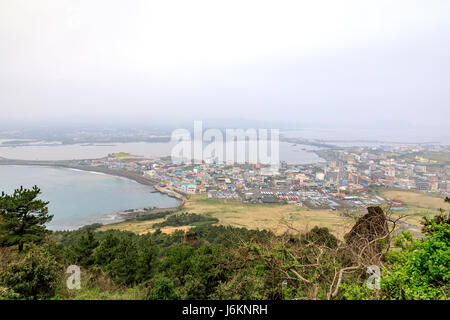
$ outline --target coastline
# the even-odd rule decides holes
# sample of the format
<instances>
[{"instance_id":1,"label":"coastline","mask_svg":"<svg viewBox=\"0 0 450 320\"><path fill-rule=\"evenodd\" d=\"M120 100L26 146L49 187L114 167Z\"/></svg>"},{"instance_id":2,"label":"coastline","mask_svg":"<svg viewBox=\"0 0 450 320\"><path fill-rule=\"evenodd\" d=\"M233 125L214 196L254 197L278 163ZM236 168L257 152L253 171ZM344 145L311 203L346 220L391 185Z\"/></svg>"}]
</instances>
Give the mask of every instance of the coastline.
<instances>
[{"instance_id":1,"label":"coastline","mask_svg":"<svg viewBox=\"0 0 450 320\"><path fill-rule=\"evenodd\" d=\"M123 177L137 182L141 184L154 187L159 181L136 174L129 171L122 170L118 169L112 169L104 167L98 167L81 165L73 164L69 162L65 161L39 161L19 160L15 160L0 158L0 165L14 165L35 166L39 166L58 167L63 168L80 170L90 172L102 173L115 176Z\"/></svg>"},{"instance_id":2,"label":"coastline","mask_svg":"<svg viewBox=\"0 0 450 320\"><path fill-rule=\"evenodd\" d=\"M115 224L126 220L133 219L142 214L148 214L157 213L163 211L170 211L175 212L182 206L187 198L185 194L159 186L159 181L151 178L142 176L132 172L118 169L112 169L104 167L84 166L65 162L53 161L39 161L19 160L15 160L0 158L0 165L13 165L32 166L53 167L78 170L95 173L100 173L129 179L144 185L152 187L154 192L160 193L179 200L180 202L177 206L164 208L155 207L143 208L135 208L114 212L104 213L105 216L114 216L113 221L109 222L97 222L104 225Z\"/></svg>"},{"instance_id":3,"label":"coastline","mask_svg":"<svg viewBox=\"0 0 450 320\"><path fill-rule=\"evenodd\" d=\"M70 169L83 170L83 171L101 173L121 177L129 179L137 182L141 184L153 187L154 191L152 192L158 192L179 200L182 202L187 199L186 195L174 190L159 186L160 181L148 177L142 176L132 172L124 170L114 169L107 168L103 167L83 166L79 165L63 165L62 167Z\"/></svg>"},{"instance_id":4,"label":"coastline","mask_svg":"<svg viewBox=\"0 0 450 320\"><path fill-rule=\"evenodd\" d=\"M136 218L141 215L149 215L158 213L163 212L168 212L172 213L178 211L180 207L182 207L184 203L184 200L177 205L179 206L163 208L153 207L151 209L147 208L130 209L113 213L108 215L113 216L112 221L106 222L96 222L102 225L112 225L120 223L125 221L132 220ZM91 224L87 224L83 226L90 225Z\"/></svg>"}]
</instances>

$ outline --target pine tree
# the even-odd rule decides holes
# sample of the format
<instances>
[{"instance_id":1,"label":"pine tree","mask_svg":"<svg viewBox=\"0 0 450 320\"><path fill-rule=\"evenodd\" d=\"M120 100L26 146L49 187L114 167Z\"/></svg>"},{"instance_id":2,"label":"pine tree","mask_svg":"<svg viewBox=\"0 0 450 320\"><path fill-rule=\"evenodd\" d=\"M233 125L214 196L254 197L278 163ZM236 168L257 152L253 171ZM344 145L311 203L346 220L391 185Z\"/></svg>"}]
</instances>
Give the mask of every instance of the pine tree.
<instances>
[{"instance_id":1,"label":"pine tree","mask_svg":"<svg viewBox=\"0 0 450 320\"><path fill-rule=\"evenodd\" d=\"M90 229L86 229L86 234L81 237L75 244L72 250L72 255L76 263L80 264L81 266L88 267L94 264L95 261L94 250L98 247L99 243L95 238L94 233Z\"/></svg>"},{"instance_id":2,"label":"pine tree","mask_svg":"<svg viewBox=\"0 0 450 320\"><path fill-rule=\"evenodd\" d=\"M22 251L24 244L30 242L40 243L49 231L45 228L45 223L50 222L54 216L48 213L47 202L35 198L41 193L39 188L35 186L31 189L24 189L21 185L20 189L15 189L12 195L8 195L3 192L0 197L0 245L7 246L18 245L19 251Z\"/></svg>"}]
</instances>

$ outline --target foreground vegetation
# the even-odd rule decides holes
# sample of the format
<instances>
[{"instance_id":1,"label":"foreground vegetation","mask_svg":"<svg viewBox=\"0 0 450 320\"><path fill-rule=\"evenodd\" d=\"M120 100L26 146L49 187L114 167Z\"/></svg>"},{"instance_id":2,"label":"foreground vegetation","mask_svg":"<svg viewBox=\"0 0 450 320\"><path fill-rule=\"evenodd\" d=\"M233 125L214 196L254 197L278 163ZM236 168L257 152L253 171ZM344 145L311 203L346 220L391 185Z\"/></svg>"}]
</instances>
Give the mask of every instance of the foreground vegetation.
<instances>
[{"instance_id":1,"label":"foreground vegetation","mask_svg":"<svg viewBox=\"0 0 450 320\"><path fill-rule=\"evenodd\" d=\"M0 196L0 299L395 299L448 299L450 294L450 214L443 212L435 218L423 220L423 239L415 239L407 232L392 238L392 230L382 236L366 238L356 246L334 236L328 228L316 226L308 231L300 230L291 224L291 232L281 234L270 231L215 225L215 215L199 215L188 213L142 218L156 228L154 232L142 234L118 230L105 230L98 224L84 227L78 230L51 232L45 229L44 223L51 219L45 203L36 199L40 189L18 190L12 195ZM81 288L68 290L66 268L71 265L81 266ZM381 273L378 290L366 286L368 268L374 264L380 267ZM169 234L162 232L160 227L189 226L189 231L177 230Z\"/></svg>"}]
</instances>

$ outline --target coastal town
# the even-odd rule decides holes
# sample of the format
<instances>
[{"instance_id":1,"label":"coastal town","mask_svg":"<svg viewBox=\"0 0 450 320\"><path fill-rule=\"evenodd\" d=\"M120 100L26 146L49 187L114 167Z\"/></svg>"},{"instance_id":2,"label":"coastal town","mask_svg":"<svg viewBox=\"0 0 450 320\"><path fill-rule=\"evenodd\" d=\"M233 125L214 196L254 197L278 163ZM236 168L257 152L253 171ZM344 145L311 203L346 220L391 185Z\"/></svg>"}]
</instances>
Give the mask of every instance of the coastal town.
<instances>
[{"instance_id":1,"label":"coastal town","mask_svg":"<svg viewBox=\"0 0 450 320\"><path fill-rule=\"evenodd\" d=\"M346 209L363 212L368 205L380 204L388 202L393 210L403 210L407 209L402 201L382 197L376 190L390 188L414 190L437 194L442 197L450 196L450 164L448 147L436 145L415 146L411 145L338 148L321 149L315 152L327 162L302 165L289 164L283 161L275 172L271 167L257 163L236 164L232 165L221 163L204 163L196 164L188 163L176 164L171 161L170 157L149 159L126 153L115 153L103 158L77 161L77 165L131 172L153 183L158 190L182 197L192 194L207 194L209 198L238 200L251 203L291 203L311 209L327 209L331 210Z\"/></svg>"},{"instance_id":2,"label":"coastal town","mask_svg":"<svg viewBox=\"0 0 450 320\"><path fill-rule=\"evenodd\" d=\"M270 1L85 1L75 0L17 1L0 0L0 306L11 306L11 314L83 314L100 319L108 311L125 318L142 308L144 316L183 320L220 319L281 319L306 316L309 306L314 317L364 315L393 307L405 317L417 312L412 302L426 300L443 306L450 293L450 0L354 1ZM364 312L357 312L353 306L369 301ZM93 313L78 301L94 301Z\"/></svg>"}]
</instances>

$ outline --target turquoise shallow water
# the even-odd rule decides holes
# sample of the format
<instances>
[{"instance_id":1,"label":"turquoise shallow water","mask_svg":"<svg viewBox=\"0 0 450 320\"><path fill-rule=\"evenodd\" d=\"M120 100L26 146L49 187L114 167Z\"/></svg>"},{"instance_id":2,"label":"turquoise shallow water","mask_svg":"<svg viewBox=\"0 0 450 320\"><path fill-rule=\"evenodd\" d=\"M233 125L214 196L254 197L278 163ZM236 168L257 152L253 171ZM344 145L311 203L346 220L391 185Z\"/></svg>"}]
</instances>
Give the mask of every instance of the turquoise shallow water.
<instances>
[{"instance_id":1,"label":"turquoise shallow water","mask_svg":"<svg viewBox=\"0 0 450 320\"><path fill-rule=\"evenodd\" d=\"M119 212L129 209L148 207L158 207L163 208L177 206L180 201L164 194L158 193L152 193L153 189L151 186L146 186L125 178L97 173L54 167L20 166L0 165L0 190L11 194L15 188L22 186L30 188L34 185L38 185L42 192L40 198L49 202L49 212L55 216L48 225L49 229L56 230L75 229L84 225L98 222L105 223L117 221Z\"/></svg>"}]
</instances>

